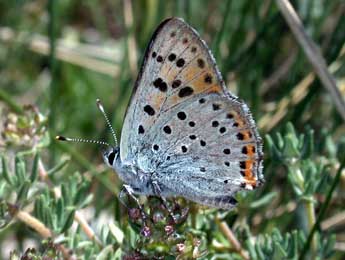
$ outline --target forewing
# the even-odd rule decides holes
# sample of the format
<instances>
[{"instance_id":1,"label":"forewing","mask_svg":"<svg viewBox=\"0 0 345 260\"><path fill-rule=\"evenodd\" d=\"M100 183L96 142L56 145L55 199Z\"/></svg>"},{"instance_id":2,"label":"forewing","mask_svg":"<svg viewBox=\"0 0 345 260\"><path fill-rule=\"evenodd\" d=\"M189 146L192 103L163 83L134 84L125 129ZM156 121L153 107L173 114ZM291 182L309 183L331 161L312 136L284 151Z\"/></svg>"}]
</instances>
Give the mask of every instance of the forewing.
<instances>
[{"instance_id":1,"label":"forewing","mask_svg":"<svg viewBox=\"0 0 345 260\"><path fill-rule=\"evenodd\" d=\"M159 116L164 116L169 113L169 108L175 106L181 102L186 102L191 95L203 92L207 92L222 91L222 84L217 76L217 71L212 67L213 62L211 57L196 32L192 29L181 19L173 18L165 21L157 28L146 51L143 64L137 80L135 86L126 114L121 135L121 145L120 154L122 162L132 164L137 154L145 144L148 135L152 135L152 127ZM180 96L188 97L182 99ZM205 85L205 78L208 83Z\"/></svg>"}]
</instances>

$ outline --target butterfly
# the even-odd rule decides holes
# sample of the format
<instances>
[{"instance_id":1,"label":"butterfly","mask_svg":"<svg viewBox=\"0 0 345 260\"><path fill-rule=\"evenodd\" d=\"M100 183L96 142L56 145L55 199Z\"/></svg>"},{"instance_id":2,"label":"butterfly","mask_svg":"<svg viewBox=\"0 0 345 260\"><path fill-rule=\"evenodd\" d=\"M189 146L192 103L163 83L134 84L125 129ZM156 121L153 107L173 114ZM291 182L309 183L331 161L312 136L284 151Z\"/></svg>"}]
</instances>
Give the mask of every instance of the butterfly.
<instances>
[{"instance_id":1,"label":"butterfly","mask_svg":"<svg viewBox=\"0 0 345 260\"><path fill-rule=\"evenodd\" d=\"M195 30L180 18L171 18L162 22L155 31L146 50L143 63L133 90L124 120L119 147L112 147L103 153L104 161L115 170L128 189L137 194L148 195L156 195L162 198L180 196L203 205L219 208L230 209L236 205L235 193L241 190L252 190L264 182L262 142L253 119L246 104L227 90L213 57L207 46ZM110 126L102 106L98 104Z\"/></svg>"}]
</instances>

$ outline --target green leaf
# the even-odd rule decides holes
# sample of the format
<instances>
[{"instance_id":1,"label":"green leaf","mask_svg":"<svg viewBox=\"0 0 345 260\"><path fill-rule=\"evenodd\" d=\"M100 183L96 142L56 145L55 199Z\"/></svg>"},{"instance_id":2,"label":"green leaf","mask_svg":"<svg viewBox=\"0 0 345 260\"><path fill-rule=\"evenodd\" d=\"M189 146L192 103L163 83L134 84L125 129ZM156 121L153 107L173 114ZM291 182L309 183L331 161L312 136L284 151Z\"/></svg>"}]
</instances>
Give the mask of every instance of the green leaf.
<instances>
[{"instance_id":1,"label":"green leaf","mask_svg":"<svg viewBox=\"0 0 345 260\"><path fill-rule=\"evenodd\" d=\"M272 200L279 194L276 192L272 192L268 193L259 199L255 201L250 204L250 208L255 209L266 205L272 202Z\"/></svg>"},{"instance_id":2,"label":"green leaf","mask_svg":"<svg viewBox=\"0 0 345 260\"><path fill-rule=\"evenodd\" d=\"M45 206L44 209L44 216L45 222L47 226L54 229L54 231L56 230L55 227L54 223L56 223L54 218L55 216L52 211L51 208L49 208Z\"/></svg>"},{"instance_id":3,"label":"green leaf","mask_svg":"<svg viewBox=\"0 0 345 260\"><path fill-rule=\"evenodd\" d=\"M314 132L313 130L309 130L307 133L303 146L301 156L302 159L306 159L311 157L314 152Z\"/></svg>"},{"instance_id":4,"label":"green leaf","mask_svg":"<svg viewBox=\"0 0 345 260\"><path fill-rule=\"evenodd\" d=\"M256 254L257 252L258 259L260 259L265 260L265 256L262 249L258 243L257 242L254 246L255 248Z\"/></svg>"},{"instance_id":5,"label":"green leaf","mask_svg":"<svg viewBox=\"0 0 345 260\"><path fill-rule=\"evenodd\" d=\"M89 188L89 185L83 183L79 188L75 195L73 204L76 205L80 204L85 198L87 192Z\"/></svg>"},{"instance_id":6,"label":"green leaf","mask_svg":"<svg viewBox=\"0 0 345 260\"><path fill-rule=\"evenodd\" d=\"M17 182L19 182L15 185L19 186L23 183L24 183L26 178L25 175L25 163L21 157L17 156L15 158L15 173L17 177Z\"/></svg>"},{"instance_id":7,"label":"green leaf","mask_svg":"<svg viewBox=\"0 0 345 260\"><path fill-rule=\"evenodd\" d=\"M51 169L47 171L48 176L49 175L52 175L59 171L67 165L70 160L68 157L67 159L63 159L56 165Z\"/></svg>"},{"instance_id":8,"label":"green leaf","mask_svg":"<svg viewBox=\"0 0 345 260\"><path fill-rule=\"evenodd\" d=\"M17 202L22 202L22 201L27 199L28 192L30 188L31 184L27 179L21 186L18 193L17 198Z\"/></svg>"},{"instance_id":9,"label":"green leaf","mask_svg":"<svg viewBox=\"0 0 345 260\"><path fill-rule=\"evenodd\" d=\"M67 188L67 185L63 183L62 185L61 183L61 195L64 201L66 206L67 206L72 204L72 198L71 198L73 194L71 190Z\"/></svg>"},{"instance_id":10,"label":"green leaf","mask_svg":"<svg viewBox=\"0 0 345 260\"><path fill-rule=\"evenodd\" d=\"M31 183L35 182L37 180L38 172L39 155L37 152L34 157L33 166L32 164L32 169L31 173L30 178Z\"/></svg>"},{"instance_id":11,"label":"green leaf","mask_svg":"<svg viewBox=\"0 0 345 260\"><path fill-rule=\"evenodd\" d=\"M273 140L270 135L266 135L266 141L270 155L275 162L280 162L282 159L282 155L278 148L277 147L274 143Z\"/></svg>"},{"instance_id":12,"label":"green leaf","mask_svg":"<svg viewBox=\"0 0 345 260\"><path fill-rule=\"evenodd\" d=\"M113 245L109 245L105 247L104 247L98 255L97 254L96 260L105 260L109 259L109 258L113 252Z\"/></svg>"},{"instance_id":13,"label":"green leaf","mask_svg":"<svg viewBox=\"0 0 345 260\"><path fill-rule=\"evenodd\" d=\"M56 214L59 220L60 219L64 219L64 216L65 210L63 198L62 197L57 199L56 208Z\"/></svg>"},{"instance_id":14,"label":"green leaf","mask_svg":"<svg viewBox=\"0 0 345 260\"><path fill-rule=\"evenodd\" d=\"M284 147L282 152L284 157L289 158L299 158L300 156L300 152L298 149L297 141L296 136L290 135L286 135L284 138Z\"/></svg>"},{"instance_id":15,"label":"green leaf","mask_svg":"<svg viewBox=\"0 0 345 260\"><path fill-rule=\"evenodd\" d=\"M1 156L2 169L2 173L4 177L4 178L9 185L12 186L14 184L14 180L13 180L12 176L10 176L7 166L7 164L4 156Z\"/></svg>"},{"instance_id":16,"label":"green leaf","mask_svg":"<svg viewBox=\"0 0 345 260\"><path fill-rule=\"evenodd\" d=\"M257 259L257 256L254 246L250 240L246 240L245 243L251 259Z\"/></svg>"},{"instance_id":17,"label":"green leaf","mask_svg":"<svg viewBox=\"0 0 345 260\"><path fill-rule=\"evenodd\" d=\"M273 241L274 245L274 256L273 254L272 259L285 259L287 257L287 253L279 242L277 242Z\"/></svg>"},{"instance_id":18,"label":"green leaf","mask_svg":"<svg viewBox=\"0 0 345 260\"><path fill-rule=\"evenodd\" d=\"M110 223L109 226L110 231L111 233L115 238L117 242L121 245L123 243L124 235L123 231L116 225L114 223Z\"/></svg>"},{"instance_id":19,"label":"green leaf","mask_svg":"<svg viewBox=\"0 0 345 260\"><path fill-rule=\"evenodd\" d=\"M34 213L37 218L41 220L43 220L43 211L42 200L41 196L37 198L34 204Z\"/></svg>"},{"instance_id":20,"label":"green leaf","mask_svg":"<svg viewBox=\"0 0 345 260\"><path fill-rule=\"evenodd\" d=\"M62 219L59 219L58 217L53 210L54 209L56 208L52 208L51 213L52 214L49 214L51 221L50 219L51 225L49 226L51 226L54 231L54 232L59 230L61 226Z\"/></svg>"},{"instance_id":21,"label":"green leaf","mask_svg":"<svg viewBox=\"0 0 345 260\"><path fill-rule=\"evenodd\" d=\"M61 230L60 229L60 233L63 233L72 226L74 220L75 210L72 210L68 216Z\"/></svg>"},{"instance_id":22,"label":"green leaf","mask_svg":"<svg viewBox=\"0 0 345 260\"><path fill-rule=\"evenodd\" d=\"M94 244L90 241L81 241L83 242L79 242L77 245L77 248L80 249L84 249L90 247L94 246L92 245Z\"/></svg>"},{"instance_id":23,"label":"green leaf","mask_svg":"<svg viewBox=\"0 0 345 260\"><path fill-rule=\"evenodd\" d=\"M84 208L88 206L93 200L94 198L93 194L89 194L78 206L78 208Z\"/></svg>"},{"instance_id":24,"label":"green leaf","mask_svg":"<svg viewBox=\"0 0 345 260\"><path fill-rule=\"evenodd\" d=\"M114 260L121 260L123 255L122 249L120 248L118 248L115 253L113 259Z\"/></svg>"},{"instance_id":25,"label":"green leaf","mask_svg":"<svg viewBox=\"0 0 345 260\"><path fill-rule=\"evenodd\" d=\"M335 252L334 253L334 248L336 241L336 235L334 234L332 234L328 239L324 239L327 241L322 241L323 245L323 253L325 258L328 258L332 256Z\"/></svg>"},{"instance_id":26,"label":"green leaf","mask_svg":"<svg viewBox=\"0 0 345 260\"><path fill-rule=\"evenodd\" d=\"M8 195L6 191L6 189L7 183L5 182L0 182L0 198L2 198L7 195Z\"/></svg>"}]
</instances>

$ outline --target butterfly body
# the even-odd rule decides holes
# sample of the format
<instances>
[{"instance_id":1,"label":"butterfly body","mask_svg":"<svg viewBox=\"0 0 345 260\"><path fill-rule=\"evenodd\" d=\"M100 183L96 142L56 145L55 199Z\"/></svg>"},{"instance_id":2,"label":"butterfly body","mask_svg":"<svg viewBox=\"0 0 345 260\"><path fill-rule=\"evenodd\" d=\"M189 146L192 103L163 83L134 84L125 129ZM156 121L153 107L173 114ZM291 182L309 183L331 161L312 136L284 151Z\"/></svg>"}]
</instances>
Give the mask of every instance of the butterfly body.
<instances>
[{"instance_id":1,"label":"butterfly body","mask_svg":"<svg viewBox=\"0 0 345 260\"><path fill-rule=\"evenodd\" d=\"M154 33L145 55L144 62L138 77L126 114L122 131L120 147L104 153L105 161L114 168L124 182L132 187L135 192L143 195L182 196L201 204L223 208L231 208L237 203L233 196L237 191L244 189L254 189L263 182L262 167L262 149L261 140L247 105L227 90L213 58L206 45L195 31L181 19L172 18L163 22Z\"/></svg>"}]
</instances>

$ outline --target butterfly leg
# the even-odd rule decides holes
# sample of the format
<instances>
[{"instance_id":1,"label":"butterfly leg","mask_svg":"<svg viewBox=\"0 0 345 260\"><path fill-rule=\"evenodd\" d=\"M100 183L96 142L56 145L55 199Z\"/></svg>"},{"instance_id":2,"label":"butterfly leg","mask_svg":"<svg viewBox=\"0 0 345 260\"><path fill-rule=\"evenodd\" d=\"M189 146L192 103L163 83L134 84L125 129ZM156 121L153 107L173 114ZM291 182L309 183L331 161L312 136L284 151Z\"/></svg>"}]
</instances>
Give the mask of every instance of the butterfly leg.
<instances>
[{"instance_id":1,"label":"butterfly leg","mask_svg":"<svg viewBox=\"0 0 345 260\"><path fill-rule=\"evenodd\" d=\"M152 181L152 185L154 193L161 199L162 203L168 212L171 217L173 221L173 224L176 224L177 222L177 221L172 211L168 206L168 204L166 198L161 195L162 193L162 191L159 185L156 181Z\"/></svg>"},{"instance_id":2,"label":"butterfly leg","mask_svg":"<svg viewBox=\"0 0 345 260\"><path fill-rule=\"evenodd\" d=\"M123 200L123 198L125 195L126 194L133 200L134 200L138 207L140 211L141 215L142 218L145 226L147 226L147 221L148 217L140 203L138 199L134 194L134 191L130 185L128 185L124 184L120 192L119 197L120 200L123 205L128 209L128 207Z\"/></svg>"}]
</instances>

